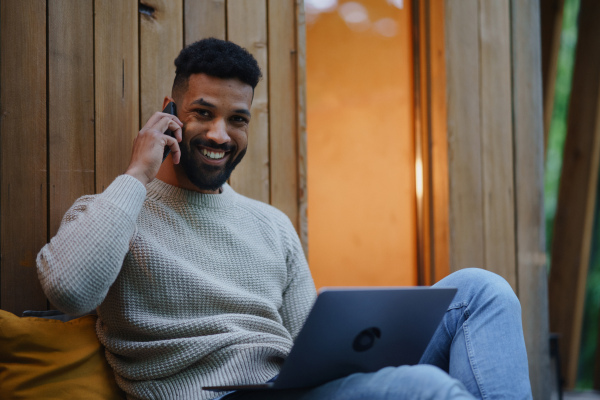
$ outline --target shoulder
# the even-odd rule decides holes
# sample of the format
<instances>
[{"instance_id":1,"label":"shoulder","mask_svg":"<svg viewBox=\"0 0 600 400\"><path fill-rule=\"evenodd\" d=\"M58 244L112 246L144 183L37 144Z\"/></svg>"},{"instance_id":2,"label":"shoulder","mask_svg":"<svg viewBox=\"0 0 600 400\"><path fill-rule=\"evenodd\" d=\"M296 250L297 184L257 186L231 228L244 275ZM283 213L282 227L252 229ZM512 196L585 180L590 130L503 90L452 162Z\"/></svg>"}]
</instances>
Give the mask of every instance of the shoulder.
<instances>
[{"instance_id":1,"label":"shoulder","mask_svg":"<svg viewBox=\"0 0 600 400\"><path fill-rule=\"evenodd\" d=\"M291 222L286 214L272 205L238 194L236 204L241 213L246 213L253 217L266 222L270 224L275 223L281 225L286 228L288 228L292 226Z\"/></svg>"}]
</instances>

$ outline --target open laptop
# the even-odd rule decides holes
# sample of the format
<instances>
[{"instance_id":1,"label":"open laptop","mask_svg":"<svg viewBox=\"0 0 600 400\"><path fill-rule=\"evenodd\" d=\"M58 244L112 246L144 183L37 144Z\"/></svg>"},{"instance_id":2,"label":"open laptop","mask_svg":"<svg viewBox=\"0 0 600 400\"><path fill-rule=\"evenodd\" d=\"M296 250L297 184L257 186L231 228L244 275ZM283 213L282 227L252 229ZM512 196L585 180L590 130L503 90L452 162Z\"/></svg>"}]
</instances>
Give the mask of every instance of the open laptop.
<instances>
[{"instance_id":1,"label":"open laptop","mask_svg":"<svg viewBox=\"0 0 600 400\"><path fill-rule=\"evenodd\" d=\"M358 372L373 372L388 366L413 365L418 363L457 290L453 288L405 287L401 288L330 288L322 289L276 379L269 383L202 387L204 390L223 391L257 389L283 389L313 387Z\"/></svg>"}]
</instances>

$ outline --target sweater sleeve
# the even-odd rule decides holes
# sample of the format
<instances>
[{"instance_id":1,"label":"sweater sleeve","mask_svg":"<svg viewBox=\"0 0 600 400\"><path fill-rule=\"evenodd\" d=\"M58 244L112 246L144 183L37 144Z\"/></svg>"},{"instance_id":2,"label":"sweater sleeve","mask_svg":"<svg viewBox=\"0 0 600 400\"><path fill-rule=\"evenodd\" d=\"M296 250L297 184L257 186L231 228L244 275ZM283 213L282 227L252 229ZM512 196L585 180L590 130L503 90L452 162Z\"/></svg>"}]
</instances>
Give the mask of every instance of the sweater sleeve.
<instances>
[{"instance_id":1,"label":"sweater sleeve","mask_svg":"<svg viewBox=\"0 0 600 400\"><path fill-rule=\"evenodd\" d=\"M316 296L316 292L313 280L299 239L292 225L288 219L289 227L287 230L287 260L289 275L288 284L283 294L283 302L280 314L281 314L284 325L295 341L314 303Z\"/></svg>"},{"instance_id":2,"label":"sweater sleeve","mask_svg":"<svg viewBox=\"0 0 600 400\"><path fill-rule=\"evenodd\" d=\"M42 248L37 257L37 270L42 287L49 300L57 307L68 314L79 315L95 309L104 299L118 275L136 229L136 220L145 199L146 190L143 184L131 176L121 175L101 195L85 196L77 200L67 212L56 235Z\"/></svg>"}]
</instances>

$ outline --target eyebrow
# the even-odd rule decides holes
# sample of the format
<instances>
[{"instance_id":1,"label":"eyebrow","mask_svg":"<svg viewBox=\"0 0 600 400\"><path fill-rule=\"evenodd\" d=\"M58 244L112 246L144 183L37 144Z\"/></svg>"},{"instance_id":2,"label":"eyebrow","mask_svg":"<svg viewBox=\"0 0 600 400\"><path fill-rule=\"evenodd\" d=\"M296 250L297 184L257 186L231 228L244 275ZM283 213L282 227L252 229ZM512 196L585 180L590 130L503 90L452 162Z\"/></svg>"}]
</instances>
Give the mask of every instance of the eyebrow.
<instances>
[{"instance_id":1,"label":"eyebrow","mask_svg":"<svg viewBox=\"0 0 600 400\"><path fill-rule=\"evenodd\" d=\"M216 108L216 105L206 101L202 98L195 100L190 104L195 104L210 108ZM245 109L238 109L233 111L236 113L244 114L251 118L251 114L249 110Z\"/></svg>"}]
</instances>

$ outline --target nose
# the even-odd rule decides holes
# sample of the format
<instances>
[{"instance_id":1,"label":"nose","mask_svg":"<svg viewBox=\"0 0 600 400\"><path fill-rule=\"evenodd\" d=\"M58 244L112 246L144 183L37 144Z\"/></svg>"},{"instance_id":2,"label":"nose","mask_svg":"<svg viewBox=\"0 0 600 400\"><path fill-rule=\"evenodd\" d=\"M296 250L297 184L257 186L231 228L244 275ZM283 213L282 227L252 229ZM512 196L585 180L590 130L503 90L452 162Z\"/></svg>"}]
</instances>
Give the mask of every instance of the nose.
<instances>
[{"instance_id":1,"label":"nose","mask_svg":"<svg viewBox=\"0 0 600 400\"><path fill-rule=\"evenodd\" d=\"M207 133L207 138L219 144L227 143L231 140L227 132L227 128L226 124L224 120L220 118L215 118L212 122L210 127Z\"/></svg>"}]
</instances>

